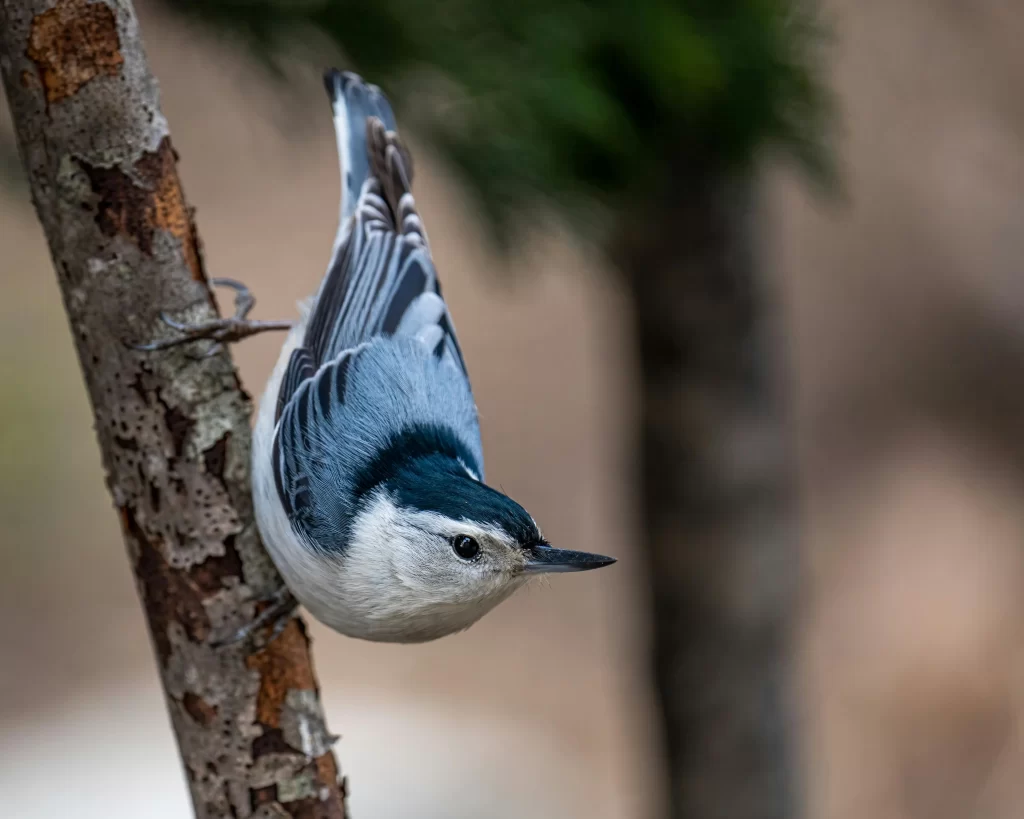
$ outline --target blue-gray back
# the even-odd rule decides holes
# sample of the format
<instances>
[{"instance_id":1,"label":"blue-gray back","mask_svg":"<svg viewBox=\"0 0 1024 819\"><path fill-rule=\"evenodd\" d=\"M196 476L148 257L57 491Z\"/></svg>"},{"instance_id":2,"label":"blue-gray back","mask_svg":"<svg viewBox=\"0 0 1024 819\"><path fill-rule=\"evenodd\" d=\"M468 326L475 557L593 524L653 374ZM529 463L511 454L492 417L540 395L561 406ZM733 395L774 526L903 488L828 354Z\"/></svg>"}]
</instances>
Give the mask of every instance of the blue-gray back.
<instances>
[{"instance_id":1,"label":"blue-gray back","mask_svg":"<svg viewBox=\"0 0 1024 819\"><path fill-rule=\"evenodd\" d=\"M358 502L365 469L408 429L442 429L457 440L457 455L480 477L483 463L475 403L462 371L449 360L436 357L420 340L406 336L379 336L357 351L344 354L339 362L321 368L313 377L303 382L286 405L275 436L274 455L279 494L291 519L315 543L324 548L343 548L348 536L348 524Z\"/></svg>"},{"instance_id":2,"label":"blue-gray back","mask_svg":"<svg viewBox=\"0 0 1024 819\"><path fill-rule=\"evenodd\" d=\"M347 113L342 154L353 157L345 175L346 198L354 188L360 194L353 210L344 199L336 250L307 321L303 342L292 353L279 390L273 456L278 493L293 522L316 543L326 548L343 547L357 492L358 474L389 442L416 424L438 425L457 441L470 469L483 479L483 462L475 406L464 361L410 191L411 165L407 153L393 130L393 117L384 95L354 75L334 72L324 79L335 106L343 99Z\"/></svg>"}]
</instances>

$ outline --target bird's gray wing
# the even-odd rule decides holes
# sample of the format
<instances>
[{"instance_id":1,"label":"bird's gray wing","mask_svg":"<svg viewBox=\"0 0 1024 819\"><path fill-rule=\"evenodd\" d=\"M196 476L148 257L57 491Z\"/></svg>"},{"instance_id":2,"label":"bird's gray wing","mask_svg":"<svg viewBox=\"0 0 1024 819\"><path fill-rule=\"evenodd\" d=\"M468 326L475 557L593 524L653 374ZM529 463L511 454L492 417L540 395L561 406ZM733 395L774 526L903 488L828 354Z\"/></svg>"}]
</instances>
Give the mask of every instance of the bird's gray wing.
<instances>
[{"instance_id":1,"label":"bird's gray wing","mask_svg":"<svg viewBox=\"0 0 1024 819\"><path fill-rule=\"evenodd\" d=\"M437 276L428 247L418 231L402 232L396 228L391 215L377 193L378 183L372 178L366 186L352 227L335 257L311 314L303 343L320 363L330 361L341 352L379 335L429 333L429 325L437 325L443 333L454 336L450 318L441 295ZM462 368L460 352L457 359Z\"/></svg>"},{"instance_id":2,"label":"bird's gray wing","mask_svg":"<svg viewBox=\"0 0 1024 819\"><path fill-rule=\"evenodd\" d=\"M331 444L316 437L326 433L344 410L348 373L355 359L376 337L405 336L419 340L437 359L454 367L446 372L464 381L466 394L471 394L466 367L411 191L412 166L410 156L397 136L390 106L383 94L354 75L328 71L325 81L334 108L341 160L345 167L341 220L332 259L311 310L301 344L292 352L279 389L273 456L278 493L291 519L298 524L311 515L309 475L317 471ZM360 191L353 208L352 192Z\"/></svg>"},{"instance_id":3,"label":"bird's gray wing","mask_svg":"<svg viewBox=\"0 0 1024 819\"><path fill-rule=\"evenodd\" d=\"M350 191L343 198L342 215L334 254L311 311L302 344L292 355L278 396L280 412L305 380L345 352L380 335L408 335L420 339L440 360L450 360L468 381L468 374L449 311L446 306L426 238L411 191L412 160L394 130L394 118L385 96L374 86L367 85L356 75L331 71L324 79L334 110L342 162L349 162L356 181L346 172L345 185L360 184L358 199L352 209Z\"/></svg>"},{"instance_id":4,"label":"bird's gray wing","mask_svg":"<svg viewBox=\"0 0 1024 819\"><path fill-rule=\"evenodd\" d=\"M348 377L353 362L364 347L346 351L302 381L281 408L273 443L272 461L276 487L283 506L292 520L301 523L310 506L309 477L312 471L323 459L327 450L318 436L320 432L330 435L344 407Z\"/></svg>"},{"instance_id":5,"label":"bird's gray wing","mask_svg":"<svg viewBox=\"0 0 1024 819\"><path fill-rule=\"evenodd\" d=\"M355 223L338 252L311 312L302 345L293 352L283 379L278 398L280 411L303 382L344 353L380 335L406 335L420 339L441 360L450 360L468 381L466 365L427 245L415 234L398 233L377 207L371 183L355 218Z\"/></svg>"}]
</instances>

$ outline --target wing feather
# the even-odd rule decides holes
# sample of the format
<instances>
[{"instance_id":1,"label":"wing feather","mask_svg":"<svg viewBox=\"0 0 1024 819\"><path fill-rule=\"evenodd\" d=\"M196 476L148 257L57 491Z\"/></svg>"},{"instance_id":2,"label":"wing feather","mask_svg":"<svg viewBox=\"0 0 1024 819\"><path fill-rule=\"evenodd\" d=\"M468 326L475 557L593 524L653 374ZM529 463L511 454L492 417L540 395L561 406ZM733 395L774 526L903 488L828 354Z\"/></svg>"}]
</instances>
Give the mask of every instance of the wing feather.
<instances>
[{"instance_id":1,"label":"wing feather","mask_svg":"<svg viewBox=\"0 0 1024 819\"><path fill-rule=\"evenodd\" d=\"M377 87L365 85L356 75L333 72L325 79L332 100L344 174L341 218L332 258L309 315L301 345L293 351L279 389L273 453L275 480L284 508L299 520L309 505L307 469L317 458L321 442L312 439L310 430L331 428L326 421L344 405L348 374L359 350L378 336L398 335L416 338L441 361L449 360L468 384L468 374L432 260L425 233L410 189L412 177L411 157L396 134L392 109Z\"/></svg>"}]
</instances>

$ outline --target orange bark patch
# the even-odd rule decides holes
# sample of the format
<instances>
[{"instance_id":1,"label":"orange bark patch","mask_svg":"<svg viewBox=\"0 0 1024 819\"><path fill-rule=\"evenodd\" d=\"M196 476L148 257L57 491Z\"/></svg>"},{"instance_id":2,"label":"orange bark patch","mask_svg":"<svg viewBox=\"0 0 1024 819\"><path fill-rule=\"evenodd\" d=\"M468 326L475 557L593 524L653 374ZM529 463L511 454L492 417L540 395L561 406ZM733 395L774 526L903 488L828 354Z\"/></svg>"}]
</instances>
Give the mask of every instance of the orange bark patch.
<instances>
[{"instance_id":1,"label":"orange bark patch","mask_svg":"<svg viewBox=\"0 0 1024 819\"><path fill-rule=\"evenodd\" d=\"M176 156L169 139L165 136L155 152L144 154L134 165L134 174L130 176L118 168L94 167L83 163L83 168L90 180L93 193L99 197L96 220L102 232L109 236L121 234L131 238L147 256L152 254L155 230L166 231L179 240L187 264L194 279L205 280L200 254L198 238L191 212L186 203L176 167Z\"/></svg>"},{"instance_id":2,"label":"orange bark patch","mask_svg":"<svg viewBox=\"0 0 1024 819\"><path fill-rule=\"evenodd\" d=\"M328 751L316 759L316 764L318 779L320 782L329 786L337 786L338 778L338 774L336 762L333 752Z\"/></svg>"},{"instance_id":3,"label":"orange bark patch","mask_svg":"<svg viewBox=\"0 0 1024 819\"><path fill-rule=\"evenodd\" d=\"M36 65L42 77L48 103L52 104L72 96L85 84L99 75L116 76L123 62L114 14L110 7L101 3L89 3L84 0L60 0L55 7L34 17L26 54Z\"/></svg>"},{"instance_id":4,"label":"orange bark patch","mask_svg":"<svg viewBox=\"0 0 1024 819\"><path fill-rule=\"evenodd\" d=\"M248 668L259 671L261 679L257 700L257 721L270 728L279 728L281 711L289 690L316 690L309 653L308 641L298 619L293 618L277 638L264 648L248 657L246 663Z\"/></svg>"},{"instance_id":5,"label":"orange bark patch","mask_svg":"<svg viewBox=\"0 0 1024 819\"><path fill-rule=\"evenodd\" d=\"M147 155L137 164L137 168L155 156L158 160L153 169L157 179L156 189L147 213L147 219L153 228L166 230L180 241L193 278L200 281L204 278L199 257L198 239L191 212L186 203L176 167L176 156L166 136L157 153Z\"/></svg>"},{"instance_id":6,"label":"orange bark patch","mask_svg":"<svg viewBox=\"0 0 1024 819\"><path fill-rule=\"evenodd\" d=\"M182 700L182 704L186 711L195 722L205 727L208 727L216 722L218 714L217 708L209 703L201 697L191 692L186 692Z\"/></svg>"}]
</instances>

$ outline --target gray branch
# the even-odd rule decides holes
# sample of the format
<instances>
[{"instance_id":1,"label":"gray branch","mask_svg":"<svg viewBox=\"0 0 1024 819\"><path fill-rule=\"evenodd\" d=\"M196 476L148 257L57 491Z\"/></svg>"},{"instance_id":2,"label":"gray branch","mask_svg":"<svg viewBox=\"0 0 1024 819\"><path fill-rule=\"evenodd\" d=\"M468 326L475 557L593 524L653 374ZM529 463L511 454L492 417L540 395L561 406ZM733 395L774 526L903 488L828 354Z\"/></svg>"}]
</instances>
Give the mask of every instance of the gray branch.
<instances>
[{"instance_id":1,"label":"gray branch","mask_svg":"<svg viewBox=\"0 0 1024 819\"><path fill-rule=\"evenodd\" d=\"M204 272L198 236L176 172L176 160L130 0L0 0L0 66L32 197L48 241L92 406L105 469L150 629L168 705L198 817L344 818L344 798L321 708L304 625L296 616L274 637L265 629L259 642L214 646L253 619L283 584L263 548L254 523L249 486L250 404L227 352L203 358L204 342L159 352L141 353L131 346L167 334L158 314L163 310L182 320L203 321L218 315Z\"/></svg>"}]
</instances>

